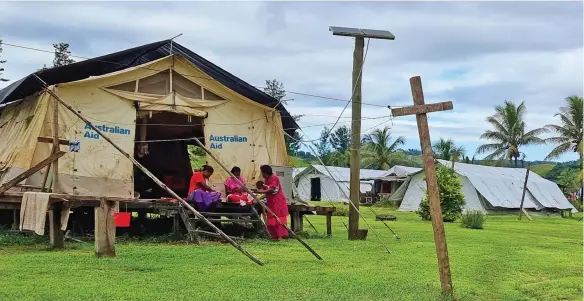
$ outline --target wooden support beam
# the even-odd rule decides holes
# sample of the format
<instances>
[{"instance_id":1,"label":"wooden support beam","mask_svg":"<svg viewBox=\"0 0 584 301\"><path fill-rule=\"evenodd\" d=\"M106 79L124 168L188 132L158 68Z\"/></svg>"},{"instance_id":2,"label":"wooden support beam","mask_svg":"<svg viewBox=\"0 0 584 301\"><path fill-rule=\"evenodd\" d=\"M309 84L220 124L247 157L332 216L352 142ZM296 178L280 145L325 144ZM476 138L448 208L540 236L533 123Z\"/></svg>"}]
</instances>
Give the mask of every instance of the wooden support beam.
<instances>
[{"instance_id":1,"label":"wooden support beam","mask_svg":"<svg viewBox=\"0 0 584 301\"><path fill-rule=\"evenodd\" d=\"M114 220L115 202L107 200L102 200L99 207L95 207L95 253L97 257L116 257L115 248L115 239L116 229Z\"/></svg>"},{"instance_id":2,"label":"wooden support beam","mask_svg":"<svg viewBox=\"0 0 584 301\"><path fill-rule=\"evenodd\" d=\"M59 102L56 97L53 102L53 116L52 120L53 128L53 148L52 150L53 154L60 151L59 138L59 125L58 114ZM58 159L53 162L53 167L52 169L53 173L53 177L52 181L53 183L52 188L53 186L52 192L59 192L58 189L59 182L58 175L59 170L58 167Z\"/></svg>"},{"instance_id":3,"label":"wooden support beam","mask_svg":"<svg viewBox=\"0 0 584 301\"><path fill-rule=\"evenodd\" d=\"M446 101L448 102L444 102L429 104L409 106L398 108L392 108L391 111L392 115L395 117L410 115L415 115L442 111L449 110L453 110L453 105L451 101Z\"/></svg>"},{"instance_id":4,"label":"wooden support beam","mask_svg":"<svg viewBox=\"0 0 584 301\"><path fill-rule=\"evenodd\" d=\"M57 202L53 204L52 203L52 207L49 211L49 230L50 230L49 234L51 246L54 248L64 248L64 234L61 228L61 211L63 207L63 202Z\"/></svg>"},{"instance_id":5,"label":"wooden support beam","mask_svg":"<svg viewBox=\"0 0 584 301\"><path fill-rule=\"evenodd\" d=\"M54 162L61 157L67 153L59 151L59 152L53 154L46 159L20 174L11 180L5 183L0 186L0 195L4 194L3 193L29 177L43 168Z\"/></svg>"},{"instance_id":6,"label":"wooden support beam","mask_svg":"<svg viewBox=\"0 0 584 301\"><path fill-rule=\"evenodd\" d=\"M427 189L429 197L431 220L433 228L435 245L437 255L442 293L452 294L453 289L444 227L440 203L435 161L432 151L427 117L426 113L452 109L452 102L426 105L424 99L421 78L417 76L410 78L410 83L414 106L403 108L396 113L396 109L392 109L393 116L416 115L418 129L426 176Z\"/></svg>"},{"instance_id":7,"label":"wooden support beam","mask_svg":"<svg viewBox=\"0 0 584 301\"><path fill-rule=\"evenodd\" d=\"M52 137L38 137L37 140L38 142L43 143L51 143L51 145L54 141L54 138ZM63 139L58 139L58 143L61 145L69 145L71 141Z\"/></svg>"},{"instance_id":8,"label":"wooden support beam","mask_svg":"<svg viewBox=\"0 0 584 301\"><path fill-rule=\"evenodd\" d=\"M327 236L331 236L332 234L332 212L328 212L326 215L326 220L327 232Z\"/></svg>"}]
</instances>

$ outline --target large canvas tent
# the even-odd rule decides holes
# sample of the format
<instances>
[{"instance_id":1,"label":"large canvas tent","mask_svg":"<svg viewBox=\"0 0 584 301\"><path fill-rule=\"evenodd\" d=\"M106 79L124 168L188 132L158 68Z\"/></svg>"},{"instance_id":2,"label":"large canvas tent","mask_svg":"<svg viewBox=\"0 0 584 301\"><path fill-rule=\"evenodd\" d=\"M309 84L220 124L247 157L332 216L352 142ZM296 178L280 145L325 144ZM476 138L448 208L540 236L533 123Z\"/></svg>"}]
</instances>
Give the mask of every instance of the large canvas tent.
<instances>
[{"instance_id":1,"label":"large canvas tent","mask_svg":"<svg viewBox=\"0 0 584 301\"><path fill-rule=\"evenodd\" d=\"M466 204L465 211L481 211L485 213L493 213L501 211L516 210L520 208L521 198L524 184L526 169L522 168L510 168L496 167L459 163L455 163L454 169L462 184L462 188ZM523 208L527 209L540 210L558 210L575 209L562 193L557 184L531 172L529 176ZM390 199L401 202L399 211L415 211L419 209L419 204L425 196L426 186L424 171L423 170L411 175L406 181ZM436 160L441 164L449 168L452 166L452 162L441 160Z\"/></svg>"},{"instance_id":2,"label":"large canvas tent","mask_svg":"<svg viewBox=\"0 0 584 301\"><path fill-rule=\"evenodd\" d=\"M191 173L186 145L189 138L199 137L226 166L241 166L243 176L250 181L259 178L259 166L263 164L288 165L283 129L294 131L297 126L286 110L278 101L199 56L177 43L167 40L60 67L35 73L50 85L50 89L81 114L87 118L125 151L131 154L140 153L139 160L157 176L168 174L188 179ZM58 134L61 139L80 142L80 150L66 155L59 160L59 191L69 194L93 195L117 197L133 197L137 185L149 185L136 182L140 176L129 161L70 111L58 105ZM8 86L0 92L0 184L6 182L49 156L52 146L47 143L38 143L38 137L53 137L53 108L56 103L49 94L43 91L41 83L31 75ZM26 184L41 187L46 169L26 179ZM219 189L227 175L217 167L211 180ZM209 156L208 163L217 166Z\"/></svg>"},{"instance_id":3,"label":"large canvas tent","mask_svg":"<svg viewBox=\"0 0 584 301\"><path fill-rule=\"evenodd\" d=\"M318 200L322 200L340 202L349 202L350 198L349 188L350 178L350 168L337 167L333 166L313 165L304 169L294 176L294 181L299 199L303 201ZM386 171L380 170L360 169L360 179L374 178L383 175ZM372 191L373 185L373 180L360 180L360 192L363 193Z\"/></svg>"}]
</instances>

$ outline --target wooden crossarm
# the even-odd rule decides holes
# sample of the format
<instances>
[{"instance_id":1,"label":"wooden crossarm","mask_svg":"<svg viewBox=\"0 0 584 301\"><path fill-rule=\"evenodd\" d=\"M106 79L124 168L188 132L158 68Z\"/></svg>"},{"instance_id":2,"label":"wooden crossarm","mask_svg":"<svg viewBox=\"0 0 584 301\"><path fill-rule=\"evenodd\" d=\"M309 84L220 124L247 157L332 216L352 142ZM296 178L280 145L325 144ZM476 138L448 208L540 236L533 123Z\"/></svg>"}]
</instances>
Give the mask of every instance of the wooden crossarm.
<instances>
[{"instance_id":1,"label":"wooden crossarm","mask_svg":"<svg viewBox=\"0 0 584 301\"><path fill-rule=\"evenodd\" d=\"M54 138L44 137L38 137L37 140L38 142L45 143L53 143ZM59 139L59 141L58 141L60 145L69 145L71 141L63 139Z\"/></svg>"},{"instance_id":2,"label":"wooden crossarm","mask_svg":"<svg viewBox=\"0 0 584 301\"><path fill-rule=\"evenodd\" d=\"M444 102L429 104L409 106L398 108L392 108L391 112L394 117L410 115L424 114L426 113L442 111L449 110L453 110L453 105L451 101L447 101L449 102Z\"/></svg>"},{"instance_id":3,"label":"wooden crossarm","mask_svg":"<svg viewBox=\"0 0 584 301\"><path fill-rule=\"evenodd\" d=\"M9 189L13 187L25 179L57 160L61 157L66 154L66 152L60 151L53 154L46 159L37 164L36 165L20 174L13 179L0 186L0 195Z\"/></svg>"}]
</instances>

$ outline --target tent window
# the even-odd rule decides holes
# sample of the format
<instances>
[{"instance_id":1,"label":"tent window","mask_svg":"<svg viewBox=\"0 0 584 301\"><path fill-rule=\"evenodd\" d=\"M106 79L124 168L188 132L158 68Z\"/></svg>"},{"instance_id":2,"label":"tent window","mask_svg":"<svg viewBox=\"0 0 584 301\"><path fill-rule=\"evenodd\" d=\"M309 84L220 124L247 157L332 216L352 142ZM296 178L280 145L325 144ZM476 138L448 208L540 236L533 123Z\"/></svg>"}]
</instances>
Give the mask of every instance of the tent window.
<instances>
[{"instance_id":1,"label":"tent window","mask_svg":"<svg viewBox=\"0 0 584 301\"><path fill-rule=\"evenodd\" d=\"M207 100L223 100L225 99L221 97L206 89L204 91L204 99Z\"/></svg>"},{"instance_id":2,"label":"tent window","mask_svg":"<svg viewBox=\"0 0 584 301\"><path fill-rule=\"evenodd\" d=\"M172 89L177 93L183 96L196 99L202 99L202 91L200 86L181 75L174 71L173 72L173 85Z\"/></svg>"},{"instance_id":3,"label":"tent window","mask_svg":"<svg viewBox=\"0 0 584 301\"><path fill-rule=\"evenodd\" d=\"M143 93L159 95L165 95L169 94L170 90L170 74L169 70L166 70L157 74L138 80L138 92Z\"/></svg>"},{"instance_id":4,"label":"tent window","mask_svg":"<svg viewBox=\"0 0 584 301\"><path fill-rule=\"evenodd\" d=\"M136 81L132 81L130 82L124 83L108 87L110 89L120 90L122 91L135 92Z\"/></svg>"}]
</instances>

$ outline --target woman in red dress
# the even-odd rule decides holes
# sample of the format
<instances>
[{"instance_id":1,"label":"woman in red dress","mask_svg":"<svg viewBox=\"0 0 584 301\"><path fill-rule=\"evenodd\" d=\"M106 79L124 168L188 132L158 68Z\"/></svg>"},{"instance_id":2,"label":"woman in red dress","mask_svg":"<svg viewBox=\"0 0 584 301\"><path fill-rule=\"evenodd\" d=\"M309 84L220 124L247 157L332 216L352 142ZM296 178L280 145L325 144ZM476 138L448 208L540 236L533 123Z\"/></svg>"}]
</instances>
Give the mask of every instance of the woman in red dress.
<instances>
[{"instance_id":1,"label":"woman in red dress","mask_svg":"<svg viewBox=\"0 0 584 301\"><path fill-rule=\"evenodd\" d=\"M267 207L277 216L277 220L272 214L267 213L266 222L269 234L273 240L280 240L289 234L286 228L278 222L279 219L283 224L287 224L288 209L286 197L283 190L278 177L273 174L271 166L267 165L262 165L260 168L265 183L263 189L256 189L257 192L264 194L267 201Z\"/></svg>"}]
</instances>

